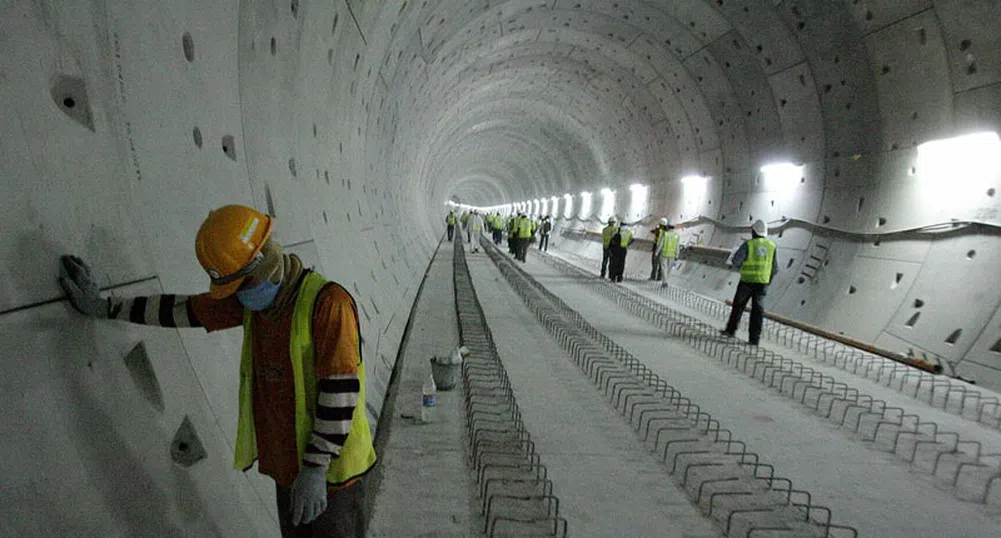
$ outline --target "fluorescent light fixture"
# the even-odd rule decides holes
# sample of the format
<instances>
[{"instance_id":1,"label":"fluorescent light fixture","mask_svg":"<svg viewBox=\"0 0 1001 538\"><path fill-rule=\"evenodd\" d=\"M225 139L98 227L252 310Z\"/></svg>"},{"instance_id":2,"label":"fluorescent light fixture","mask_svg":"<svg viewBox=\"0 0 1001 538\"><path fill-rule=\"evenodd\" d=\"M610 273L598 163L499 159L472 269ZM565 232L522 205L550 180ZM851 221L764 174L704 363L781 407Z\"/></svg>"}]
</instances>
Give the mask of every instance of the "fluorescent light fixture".
<instances>
[{"instance_id":1,"label":"fluorescent light fixture","mask_svg":"<svg viewBox=\"0 0 1001 538\"><path fill-rule=\"evenodd\" d=\"M602 196L603 194L601 208L599 214L599 220L605 221L610 217L614 215L615 209L615 191L608 188L605 188L601 190Z\"/></svg>"},{"instance_id":2,"label":"fluorescent light fixture","mask_svg":"<svg viewBox=\"0 0 1001 538\"><path fill-rule=\"evenodd\" d=\"M962 188L975 183L978 188L983 184L996 180L1001 172L1001 140L996 132L983 132L923 143L917 147L916 173L922 181L949 184L950 188Z\"/></svg>"},{"instance_id":3,"label":"fluorescent light fixture","mask_svg":"<svg viewBox=\"0 0 1001 538\"><path fill-rule=\"evenodd\" d=\"M571 218L573 214L573 197L568 193L564 195L564 210L563 212L564 218Z\"/></svg>"},{"instance_id":4,"label":"fluorescent light fixture","mask_svg":"<svg viewBox=\"0 0 1001 538\"><path fill-rule=\"evenodd\" d=\"M587 191L583 191L581 194L581 207L579 215L581 219L585 219L589 218L591 213L592 207L592 197L591 193Z\"/></svg>"},{"instance_id":5,"label":"fluorescent light fixture","mask_svg":"<svg viewBox=\"0 0 1001 538\"><path fill-rule=\"evenodd\" d=\"M616 192L611 189L606 187L601 189L600 192L603 196L607 196L612 195Z\"/></svg>"},{"instance_id":6,"label":"fluorescent light fixture","mask_svg":"<svg viewBox=\"0 0 1001 538\"><path fill-rule=\"evenodd\" d=\"M634 184L630 186L631 194L630 204L627 219L633 221L641 219L646 216L648 212L649 190L648 186L639 184Z\"/></svg>"},{"instance_id":7,"label":"fluorescent light fixture","mask_svg":"<svg viewBox=\"0 0 1001 538\"><path fill-rule=\"evenodd\" d=\"M544 198L541 201L541 214L545 214L548 213L548 204L549 200Z\"/></svg>"},{"instance_id":8,"label":"fluorescent light fixture","mask_svg":"<svg viewBox=\"0 0 1001 538\"><path fill-rule=\"evenodd\" d=\"M763 176L764 184L767 191L783 191L792 189L801 182L804 167L787 162L785 163L774 163L762 166L760 170Z\"/></svg>"},{"instance_id":9,"label":"fluorescent light fixture","mask_svg":"<svg viewBox=\"0 0 1001 538\"><path fill-rule=\"evenodd\" d=\"M555 196L550 197L551 205L549 214L552 215L556 215L558 212L558 207L559 197Z\"/></svg>"}]
</instances>

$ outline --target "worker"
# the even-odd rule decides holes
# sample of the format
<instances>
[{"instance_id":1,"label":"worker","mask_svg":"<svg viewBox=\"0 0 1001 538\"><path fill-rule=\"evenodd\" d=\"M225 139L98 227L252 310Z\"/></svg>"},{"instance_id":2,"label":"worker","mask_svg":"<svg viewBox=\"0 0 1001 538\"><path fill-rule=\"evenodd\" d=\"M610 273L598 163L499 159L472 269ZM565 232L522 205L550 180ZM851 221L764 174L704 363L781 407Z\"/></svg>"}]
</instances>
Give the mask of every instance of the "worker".
<instances>
[{"instance_id":1,"label":"worker","mask_svg":"<svg viewBox=\"0 0 1001 538\"><path fill-rule=\"evenodd\" d=\"M502 242L503 238L504 226L504 219L498 211L494 217L493 225L492 229L493 235L493 239L494 243L498 245Z\"/></svg>"},{"instance_id":2,"label":"worker","mask_svg":"<svg viewBox=\"0 0 1001 538\"><path fill-rule=\"evenodd\" d=\"M456 217L453 211L451 209L446 217L447 233L447 237L449 242L453 241L453 237L456 221Z\"/></svg>"},{"instance_id":3,"label":"worker","mask_svg":"<svg viewBox=\"0 0 1001 538\"><path fill-rule=\"evenodd\" d=\"M518 221L519 215L515 213L508 217L507 223L508 245L510 254L516 257L517 251L517 237Z\"/></svg>"},{"instance_id":4,"label":"worker","mask_svg":"<svg viewBox=\"0 0 1001 538\"><path fill-rule=\"evenodd\" d=\"M609 268L609 279L614 282L622 282L627 252L627 248L633 241L632 232L624 222L610 241L609 255L610 259Z\"/></svg>"},{"instance_id":5,"label":"worker","mask_svg":"<svg viewBox=\"0 0 1001 538\"><path fill-rule=\"evenodd\" d=\"M360 332L355 301L347 290L306 267L296 255L285 254L272 236L273 218L247 206L227 205L209 213L196 234L195 247L198 260L210 277L210 291L196 295L159 295L125 298L101 298L90 268L78 256L61 256L59 281L74 309L89 316L155 326L204 328L208 332L243 326L243 337L234 468L244 472L257 461L259 472L271 477L276 485L277 508L282 536L364 537L367 518L363 478L377 463L365 408L365 371L360 348Z\"/></svg>"},{"instance_id":6,"label":"worker","mask_svg":"<svg viewBox=\"0 0 1001 538\"><path fill-rule=\"evenodd\" d=\"M680 241L680 237L678 233L674 231L674 227L667 218L661 218L658 224L656 240L654 245L653 256L653 272L650 279L662 282L662 286L666 288L668 279L678 253Z\"/></svg>"},{"instance_id":7,"label":"worker","mask_svg":"<svg viewBox=\"0 0 1001 538\"><path fill-rule=\"evenodd\" d=\"M460 217L460 221L461 225L464 230L467 230L467 242L468 240L468 228L469 212L467 211L463 211L462 215Z\"/></svg>"},{"instance_id":8,"label":"worker","mask_svg":"<svg viewBox=\"0 0 1001 538\"><path fill-rule=\"evenodd\" d=\"M613 216L608 219L606 228L605 226L602 231L603 254L600 275L603 279L606 275L606 271L608 266L610 255L610 243L614 235L618 233L617 218Z\"/></svg>"},{"instance_id":9,"label":"worker","mask_svg":"<svg viewBox=\"0 0 1001 538\"><path fill-rule=\"evenodd\" d=\"M484 226L482 217L477 210L473 210L470 217L468 234L471 235L470 241L471 251L473 254L479 252L480 248L480 243L482 236L483 225Z\"/></svg>"},{"instance_id":10,"label":"worker","mask_svg":"<svg viewBox=\"0 0 1001 538\"><path fill-rule=\"evenodd\" d=\"M542 250L548 251L549 238L552 229L552 225L549 214L542 219L539 229L540 236L539 249Z\"/></svg>"},{"instance_id":11,"label":"worker","mask_svg":"<svg viewBox=\"0 0 1001 538\"><path fill-rule=\"evenodd\" d=\"M749 331L749 344L758 346L762 329L764 309L761 303L767 292L767 288L778 270L778 263L775 243L767 238L768 231L767 224L760 219L752 224L752 239L743 243L733 256L732 265L740 270L741 276L734 298L730 317L726 327L719 332L728 337L734 337L742 315L748 301L752 302Z\"/></svg>"},{"instance_id":12,"label":"worker","mask_svg":"<svg viewBox=\"0 0 1001 538\"><path fill-rule=\"evenodd\" d=\"M524 263L527 261L527 253L532 237L534 223L532 219L523 213L519 219L518 224L518 254L517 259Z\"/></svg>"}]
</instances>

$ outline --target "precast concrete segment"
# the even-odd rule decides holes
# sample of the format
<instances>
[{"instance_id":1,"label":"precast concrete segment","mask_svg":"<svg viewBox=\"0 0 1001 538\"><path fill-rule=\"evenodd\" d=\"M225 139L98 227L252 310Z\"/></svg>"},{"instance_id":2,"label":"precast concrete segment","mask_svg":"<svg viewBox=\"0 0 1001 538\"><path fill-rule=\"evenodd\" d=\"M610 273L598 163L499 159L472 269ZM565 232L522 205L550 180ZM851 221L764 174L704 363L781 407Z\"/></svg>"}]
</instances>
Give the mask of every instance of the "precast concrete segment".
<instances>
[{"instance_id":1,"label":"precast concrete segment","mask_svg":"<svg viewBox=\"0 0 1001 538\"><path fill-rule=\"evenodd\" d=\"M886 536L941 535L993 536L998 524L990 519L991 509L951 500L948 491L934 491L938 480L912 473L888 456L881 456L828 425L817 421L815 414L803 412L799 406L771 391L756 389L746 383L747 378L721 367L714 361L706 363L704 357L685 350L686 346L661 332L646 335L631 322L611 312L613 302L594 299L590 293L581 293L579 276L568 285L566 275L529 259L528 269L540 276L549 288L587 314L588 318L619 338L642 357L650 358L650 364L657 372L703 395L705 409L735 425L756 451L779 459L791 478L818 494L822 500L850 519L863 535ZM590 275L585 281L595 281Z\"/></svg>"},{"instance_id":2,"label":"precast concrete segment","mask_svg":"<svg viewBox=\"0 0 1001 538\"><path fill-rule=\"evenodd\" d=\"M452 281L453 251L447 242L437 250L413 312L413 321L405 340L392 406L384 410L380 424L380 434L388 437L380 452L379 488L369 494L375 498L367 536L391 538L429 534L437 536L474 536L480 534L481 521L475 482L466 467L464 404L461 386L451 391L438 390L435 421L426 425L420 422L422 386L431 372L430 357L449 353L459 342Z\"/></svg>"},{"instance_id":3,"label":"precast concrete segment","mask_svg":"<svg viewBox=\"0 0 1001 538\"><path fill-rule=\"evenodd\" d=\"M721 536L710 521L700 515L683 491L671 482L665 470L649 452L637 443L629 427L616 417L591 384L532 316L484 254L468 257L471 273L499 352L522 410L522 415L560 493L561 507L570 524L574 536L601 537L615 536L707 538Z\"/></svg>"},{"instance_id":4,"label":"precast concrete segment","mask_svg":"<svg viewBox=\"0 0 1001 538\"><path fill-rule=\"evenodd\" d=\"M544 328L553 336L631 425L701 509L718 522L724 533L734 536L755 534L771 536L854 536L858 533L852 528L834 524L830 510L813 502L811 493L794 488L790 480L777 475L774 467L764 462L709 414L589 324L579 315L504 258L494 247L488 253Z\"/></svg>"},{"instance_id":5,"label":"precast concrete segment","mask_svg":"<svg viewBox=\"0 0 1001 538\"><path fill-rule=\"evenodd\" d=\"M456 315L459 323L460 339L469 352L462 364L463 395L465 400L466 434L468 445L468 459L478 483L481 512L484 520L482 530L488 537L545 535L566 538L569 526L567 519L560 515L560 499L556 496L548 467L543 463L515 398L510 379L500 359L470 276L461 237L457 236L454 247L453 275Z\"/></svg>"},{"instance_id":6,"label":"precast concrete segment","mask_svg":"<svg viewBox=\"0 0 1001 538\"><path fill-rule=\"evenodd\" d=\"M1001 436L993 424L988 431L980 424L972 424L875 385L877 397L856 388L862 384L871 385L867 380L848 386L842 379L846 376L832 368L773 352L761 347L745 347L741 350L723 349L707 343L713 339L696 338L688 342L723 359L719 351L726 354L725 360L762 382L766 383L844 427L853 428L861 440L872 443L875 448L893 453L910 463L913 470L930 473L936 480L952 490L958 499L1001 506L1001 466ZM677 328L697 325L702 334L715 335L714 328L637 293L589 278L587 283L634 314L674 335L680 334ZM544 254L541 259L564 272L580 274L579 268ZM712 302L696 296L683 295L686 299L715 313ZM885 361L894 372L916 370L892 361ZM931 421L926 411L931 411L941 422Z\"/></svg>"}]
</instances>

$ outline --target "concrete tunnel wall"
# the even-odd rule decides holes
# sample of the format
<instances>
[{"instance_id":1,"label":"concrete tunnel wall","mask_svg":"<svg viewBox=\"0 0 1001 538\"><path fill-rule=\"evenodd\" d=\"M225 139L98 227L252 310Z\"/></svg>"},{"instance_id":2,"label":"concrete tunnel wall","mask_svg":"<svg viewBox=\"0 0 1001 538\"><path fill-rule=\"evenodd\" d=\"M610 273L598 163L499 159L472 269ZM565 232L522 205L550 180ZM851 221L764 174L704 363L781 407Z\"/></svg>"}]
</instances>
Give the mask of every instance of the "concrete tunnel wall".
<instances>
[{"instance_id":1,"label":"concrete tunnel wall","mask_svg":"<svg viewBox=\"0 0 1001 538\"><path fill-rule=\"evenodd\" d=\"M4 436L2 534L21 536L246 536L277 534L271 479L230 470L235 427L239 331L161 330L84 319L69 308L55 280L58 255L73 252L90 262L107 294L200 293L208 283L194 256L193 235L209 209L228 203L247 203L276 216L279 242L355 293L360 308L369 390L369 413L375 425L410 308L442 229L445 199L486 206L570 194L610 187L624 194L632 182L650 185L650 214L682 221L705 217L682 234L686 241L699 231L711 246L735 247L750 220L791 218L843 230L838 234L810 225L789 225L775 235L784 267L769 297L774 311L893 348L931 352L953 362L958 372L994 387L1001 385L1001 252L994 229L980 225L940 235L888 233L956 219L1001 225L998 176L970 184L958 180L933 198L912 172L920 142L978 131L1001 131L1001 5L991 0L754 2L733 0L629 1L184 1L65 0L28 2L4 0L0 17L3 193L0 296ZM676 276L695 291L728 299L735 279L730 272L688 264ZM760 183L759 166L777 158L805 164L801 184L778 192ZM710 177L705 197L686 202L680 177L692 173ZM555 237L554 246L593 258L596 244ZM558 228L598 230L594 212L557 222ZM637 275L646 270L647 255L634 252L629 265ZM818 269L808 269L809 256L823 253Z\"/></svg>"}]
</instances>

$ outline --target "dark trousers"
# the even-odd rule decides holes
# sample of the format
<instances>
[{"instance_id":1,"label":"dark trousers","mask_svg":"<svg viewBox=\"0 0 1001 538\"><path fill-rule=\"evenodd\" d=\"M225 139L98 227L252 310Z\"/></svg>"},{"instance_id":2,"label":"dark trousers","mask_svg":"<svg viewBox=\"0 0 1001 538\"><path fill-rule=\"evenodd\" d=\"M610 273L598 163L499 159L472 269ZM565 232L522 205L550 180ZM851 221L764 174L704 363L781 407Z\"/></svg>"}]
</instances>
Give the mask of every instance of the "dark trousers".
<instances>
[{"instance_id":1,"label":"dark trousers","mask_svg":"<svg viewBox=\"0 0 1001 538\"><path fill-rule=\"evenodd\" d=\"M609 250L609 265L608 269L609 279L620 283L623 279L625 262L627 250L626 248L612 246Z\"/></svg>"},{"instance_id":2,"label":"dark trousers","mask_svg":"<svg viewBox=\"0 0 1001 538\"><path fill-rule=\"evenodd\" d=\"M764 309L761 303L767 288L767 284L741 282L738 284L733 301L733 305L730 317L725 330L731 335L735 333L748 301L752 303L749 327L749 343L758 345L762 330Z\"/></svg>"},{"instance_id":3,"label":"dark trousers","mask_svg":"<svg viewBox=\"0 0 1001 538\"><path fill-rule=\"evenodd\" d=\"M548 251L549 238L550 234L541 234L540 236L539 249L542 250Z\"/></svg>"},{"instance_id":4,"label":"dark trousers","mask_svg":"<svg viewBox=\"0 0 1001 538\"><path fill-rule=\"evenodd\" d=\"M607 268L609 263L610 255L610 248L604 248L603 251L602 261L600 274L601 278L606 276Z\"/></svg>"},{"instance_id":5,"label":"dark trousers","mask_svg":"<svg viewBox=\"0 0 1001 538\"><path fill-rule=\"evenodd\" d=\"M493 239L495 244L500 244L502 240L503 236L503 232L499 229L495 229L494 231L493 229Z\"/></svg>"},{"instance_id":6,"label":"dark trousers","mask_svg":"<svg viewBox=\"0 0 1001 538\"><path fill-rule=\"evenodd\" d=\"M326 510L318 517L306 525L293 526L291 508L291 489L276 486L279 520L282 538L365 538L367 527L367 509L364 478L348 487L328 493L328 504Z\"/></svg>"},{"instance_id":7,"label":"dark trousers","mask_svg":"<svg viewBox=\"0 0 1001 538\"><path fill-rule=\"evenodd\" d=\"M447 235L448 241L452 241L453 239L454 232L455 226L453 225L447 225Z\"/></svg>"},{"instance_id":8,"label":"dark trousers","mask_svg":"<svg viewBox=\"0 0 1001 538\"><path fill-rule=\"evenodd\" d=\"M518 238L517 245L517 259L523 262L526 262L527 256L527 252L530 245L530 238Z\"/></svg>"},{"instance_id":9,"label":"dark trousers","mask_svg":"<svg viewBox=\"0 0 1001 538\"><path fill-rule=\"evenodd\" d=\"M652 268L650 280L662 281L663 276L661 272L660 253L653 253L652 258Z\"/></svg>"}]
</instances>

